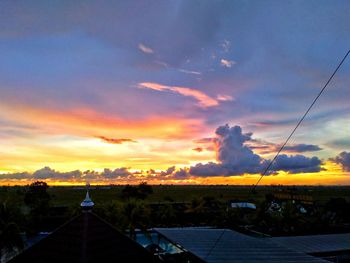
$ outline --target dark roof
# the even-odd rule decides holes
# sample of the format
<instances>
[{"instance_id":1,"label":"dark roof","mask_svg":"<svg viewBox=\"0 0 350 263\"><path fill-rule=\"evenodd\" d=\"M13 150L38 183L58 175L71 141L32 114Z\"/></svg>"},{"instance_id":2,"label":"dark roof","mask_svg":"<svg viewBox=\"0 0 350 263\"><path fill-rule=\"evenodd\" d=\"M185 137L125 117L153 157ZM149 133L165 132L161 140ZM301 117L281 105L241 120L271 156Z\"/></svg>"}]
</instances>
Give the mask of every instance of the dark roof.
<instances>
[{"instance_id":1,"label":"dark roof","mask_svg":"<svg viewBox=\"0 0 350 263\"><path fill-rule=\"evenodd\" d=\"M350 233L343 234L339 234L317 235L301 236L283 237L274 237L270 239L274 242L282 246L290 248L296 251L307 253L313 253L330 252L348 250L350 249Z\"/></svg>"},{"instance_id":2,"label":"dark roof","mask_svg":"<svg viewBox=\"0 0 350 263\"><path fill-rule=\"evenodd\" d=\"M270 238L257 238L249 236L227 229L193 228L157 228L156 230L174 242L179 244L199 257L209 263L257 262L292 263L301 262L305 263L328 262L328 261L308 255L302 252L292 250L284 247L272 242Z\"/></svg>"},{"instance_id":3,"label":"dark roof","mask_svg":"<svg viewBox=\"0 0 350 263\"><path fill-rule=\"evenodd\" d=\"M106 262L158 262L153 255L140 245L117 230L109 224L91 212L85 212L74 218L40 241L8 262L14 263L19 262L54 262Z\"/></svg>"}]
</instances>

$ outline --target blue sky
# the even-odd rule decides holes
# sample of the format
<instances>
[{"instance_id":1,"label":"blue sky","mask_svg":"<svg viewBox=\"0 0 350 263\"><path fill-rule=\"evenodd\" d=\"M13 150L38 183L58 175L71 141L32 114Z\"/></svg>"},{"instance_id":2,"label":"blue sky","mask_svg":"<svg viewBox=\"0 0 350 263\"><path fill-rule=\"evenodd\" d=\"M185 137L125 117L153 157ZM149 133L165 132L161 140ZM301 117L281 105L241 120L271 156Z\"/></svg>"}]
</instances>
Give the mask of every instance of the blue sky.
<instances>
[{"instance_id":1,"label":"blue sky","mask_svg":"<svg viewBox=\"0 0 350 263\"><path fill-rule=\"evenodd\" d=\"M95 169L125 167L139 169L163 169L174 164L180 167L187 167L202 162L219 161L216 150L193 152L194 140L215 136L215 130L226 123L233 127L238 124L244 131L253 133L253 138L277 144L282 143L349 48L350 36L350 3L346 1L0 1L0 121L2 125L0 143L16 152L10 154L4 149L0 154L6 161L0 164L0 172L33 171L47 165L60 170L71 169ZM337 75L296 134L291 143L316 145L323 149L316 152L304 152L305 156L327 160L350 148L349 95L348 87L350 64L347 60ZM79 161L80 154L61 162L54 162L57 147L65 147L64 153L68 156L69 145L81 143L81 152L90 150L99 136L115 139L126 138L139 142L114 146L131 158L159 158L159 162L139 163L123 161L121 156L107 158L103 152L89 163ZM28 158L31 152L35 155L44 155L43 161ZM166 162L175 152L180 152L171 165ZM139 156L141 145L148 149ZM96 130L89 131L89 124ZM263 158L270 158L272 151Z\"/></svg>"}]
</instances>

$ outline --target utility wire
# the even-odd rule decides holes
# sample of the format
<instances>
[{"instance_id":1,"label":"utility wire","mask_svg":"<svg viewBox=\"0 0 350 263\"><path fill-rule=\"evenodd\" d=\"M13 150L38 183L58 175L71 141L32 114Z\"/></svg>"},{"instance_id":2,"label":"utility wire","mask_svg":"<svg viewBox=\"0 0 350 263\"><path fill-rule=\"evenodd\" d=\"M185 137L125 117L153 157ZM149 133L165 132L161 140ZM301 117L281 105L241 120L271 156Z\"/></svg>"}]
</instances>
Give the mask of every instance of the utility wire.
<instances>
[{"instance_id":1,"label":"utility wire","mask_svg":"<svg viewBox=\"0 0 350 263\"><path fill-rule=\"evenodd\" d=\"M324 91L335 75L340 67L341 67L343 63L346 59L350 52L350 50L348 50L348 51L336 68L326 83L313 101L307 110L299 121L286 140L280 148L275 156L270 162L268 166L267 166L262 174L254 186L252 187L251 192L254 192L257 186L268 171L288 142L307 115L318 99Z\"/></svg>"},{"instance_id":2,"label":"utility wire","mask_svg":"<svg viewBox=\"0 0 350 263\"><path fill-rule=\"evenodd\" d=\"M219 236L218 237L215 241L213 245L206 255L205 255L204 259L205 261L212 252L215 248L221 239L224 234L226 230L227 229L223 229Z\"/></svg>"},{"instance_id":3,"label":"utility wire","mask_svg":"<svg viewBox=\"0 0 350 263\"><path fill-rule=\"evenodd\" d=\"M275 156L266 168L258 180L256 184L252 187L251 192L252 193L253 193L255 189L262 179L266 174L278 156L295 132L307 115L318 99L331 81L350 53L350 49L349 49L334 71L326 83L313 101L309 107L290 134ZM223 230L218 237L204 258L205 261L213 251L223 236L226 230L227 229L223 229Z\"/></svg>"}]
</instances>

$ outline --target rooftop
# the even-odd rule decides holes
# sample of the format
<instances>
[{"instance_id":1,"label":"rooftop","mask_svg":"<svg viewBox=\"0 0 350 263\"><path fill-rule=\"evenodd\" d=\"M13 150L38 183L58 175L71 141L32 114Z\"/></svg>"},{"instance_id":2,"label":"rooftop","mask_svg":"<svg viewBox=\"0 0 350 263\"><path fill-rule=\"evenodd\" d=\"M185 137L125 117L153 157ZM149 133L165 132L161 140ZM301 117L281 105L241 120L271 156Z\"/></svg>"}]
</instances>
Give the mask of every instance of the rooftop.
<instances>
[{"instance_id":1,"label":"rooftop","mask_svg":"<svg viewBox=\"0 0 350 263\"><path fill-rule=\"evenodd\" d=\"M12 263L23 262L34 262L38 263L43 262L61 262L145 262L158 262L153 255L140 245L117 230L109 224L91 212L85 212L75 217L52 233L24 251L8 262Z\"/></svg>"},{"instance_id":2,"label":"rooftop","mask_svg":"<svg viewBox=\"0 0 350 263\"><path fill-rule=\"evenodd\" d=\"M330 252L341 251L350 249L350 233L346 233L344 234L339 234L317 235L302 236L280 237L275 237L271 238L272 241L282 246L287 247L296 251L308 253L315 253Z\"/></svg>"},{"instance_id":3,"label":"rooftop","mask_svg":"<svg viewBox=\"0 0 350 263\"><path fill-rule=\"evenodd\" d=\"M273 242L270 238L255 238L227 229L195 228L158 228L155 229L174 242L179 244L207 262L210 263L247 262L287 262L291 263L296 262L312 263L321 262L329 262L324 260L305 254L307 253L292 250Z\"/></svg>"}]
</instances>

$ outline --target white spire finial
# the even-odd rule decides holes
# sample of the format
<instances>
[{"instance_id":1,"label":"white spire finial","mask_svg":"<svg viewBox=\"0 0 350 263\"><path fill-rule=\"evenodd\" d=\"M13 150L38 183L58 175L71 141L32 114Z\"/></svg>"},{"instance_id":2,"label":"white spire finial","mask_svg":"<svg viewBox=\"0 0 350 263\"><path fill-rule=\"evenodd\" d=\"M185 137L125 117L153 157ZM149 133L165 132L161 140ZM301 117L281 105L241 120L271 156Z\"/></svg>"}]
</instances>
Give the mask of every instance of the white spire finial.
<instances>
[{"instance_id":1,"label":"white spire finial","mask_svg":"<svg viewBox=\"0 0 350 263\"><path fill-rule=\"evenodd\" d=\"M86 185L87 190L86 195L86 196L82 203L81 204L82 209L84 210L88 210L88 211L92 209L94 205L94 203L91 199L89 195L89 189L90 185L88 182Z\"/></svg>"}]
</instances>

